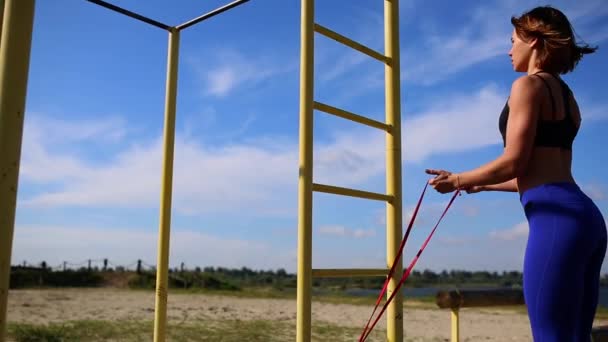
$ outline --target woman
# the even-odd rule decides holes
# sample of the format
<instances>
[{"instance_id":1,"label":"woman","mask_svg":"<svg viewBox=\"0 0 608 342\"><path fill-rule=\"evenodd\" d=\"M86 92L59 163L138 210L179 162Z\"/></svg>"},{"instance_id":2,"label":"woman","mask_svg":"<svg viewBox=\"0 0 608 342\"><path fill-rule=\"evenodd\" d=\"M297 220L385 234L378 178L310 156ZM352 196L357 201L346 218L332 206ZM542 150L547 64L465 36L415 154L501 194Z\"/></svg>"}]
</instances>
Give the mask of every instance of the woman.
<instances>
[{"instance_id":1,"label":"woman","mask_svg":"<svg viewBox=\"0 0 608 342\"><path fill-rule=\"evenodd\" d=\"M576 44L571 24L563 13L553 7L537 7L519 17L510 18L514 28L511 39L512 47L509 53L515 71L527 73L513 82L509 98L500 116L499 125L504 144L503 154L496 159L474 170L458 173L428 169L427 174L437 175L428 182L439 192L446 193L461 189L471 193L482 191L504 191L519 192L522 205L529 224L529 234L524 263L524 293L534 341L589 341L598 298L600 269L606 252L606 225L601 213L592 200L581 191L571 174L572 144L580 126L581 116L574 95L559 75L572 71L584 54L592 53L597 49Z\"/></svg>"}]
</instances>

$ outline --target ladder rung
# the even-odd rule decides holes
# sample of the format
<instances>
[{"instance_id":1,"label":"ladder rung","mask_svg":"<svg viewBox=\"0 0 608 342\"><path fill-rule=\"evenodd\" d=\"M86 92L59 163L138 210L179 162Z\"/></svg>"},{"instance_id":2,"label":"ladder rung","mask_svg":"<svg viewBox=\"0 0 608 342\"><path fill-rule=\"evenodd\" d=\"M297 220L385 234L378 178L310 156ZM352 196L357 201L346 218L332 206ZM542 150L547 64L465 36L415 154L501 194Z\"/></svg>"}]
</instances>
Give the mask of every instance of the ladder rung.
<instances>
[{"instance_id":1,"label":"ladder rung","mask_svg":"<svg viewBox=\"0 0 608 342\"><path fill-rule=\"evenodd\" d=\"M327 185L313 183L312 188L313 191L328 193L353 197L357 197L366 199L377 200L383 201L392 202L393 196L371 192L346 188Z\"/></svg>"},{"instance_id":2,"label":"ladder rung","mask_svg":"<svg viewBox=\"0 0 608 342\"><path fill-rule=\"evenodd\" d=\"M388 273L389 269L312 269L312 277L386 277Z\"/></svg>"},{"instance_id":3,"label":"ladder rung","mask_svg":"<svg viewBox=\"0 0 608 342\"><path fill-rule=\"evenodd\" d=\"M322 111L326 113L331 114L353 121L366 125L380 129L386 131L390 131L390 127L384 123L359 115L350 112L315 101L313 104L314 109Z\"/></svg>"},{"instance_id":4,"label":"ladder rung","mask_svg":"<svg viewBox=\"0 0 608 342\"><path fill-rule=\"evenodd\" d=\"M337 41L352 48L380 61L390 65L391 59L388 57L359 43L356 42L329 29L319 24L315 23L314 26L314 30L319 33L324 35L329 38Z\"/></svg>"}]
</instances>

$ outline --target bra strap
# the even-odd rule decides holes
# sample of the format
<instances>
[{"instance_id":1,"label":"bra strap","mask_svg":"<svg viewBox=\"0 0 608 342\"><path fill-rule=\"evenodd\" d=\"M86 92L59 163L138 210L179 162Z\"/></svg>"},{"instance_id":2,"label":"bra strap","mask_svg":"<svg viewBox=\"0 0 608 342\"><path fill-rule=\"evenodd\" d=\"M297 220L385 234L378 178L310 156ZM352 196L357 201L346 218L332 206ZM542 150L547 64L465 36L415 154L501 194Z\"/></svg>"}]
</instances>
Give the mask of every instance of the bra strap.
<instances>
[{"instance_id":1,"label":"bra strap","mask_svg":"<svg viewBox=\"0 0 608 342\"><path fill-rule=\"evenodd\" d=\"M552 116L556 115L555 114L555 101L550 87L547 81L537 73L533 74L533 75L538 77L538 78L542 80L549 92L550 97L551 101L552 109Z\"/></svg>"}]
</instances>

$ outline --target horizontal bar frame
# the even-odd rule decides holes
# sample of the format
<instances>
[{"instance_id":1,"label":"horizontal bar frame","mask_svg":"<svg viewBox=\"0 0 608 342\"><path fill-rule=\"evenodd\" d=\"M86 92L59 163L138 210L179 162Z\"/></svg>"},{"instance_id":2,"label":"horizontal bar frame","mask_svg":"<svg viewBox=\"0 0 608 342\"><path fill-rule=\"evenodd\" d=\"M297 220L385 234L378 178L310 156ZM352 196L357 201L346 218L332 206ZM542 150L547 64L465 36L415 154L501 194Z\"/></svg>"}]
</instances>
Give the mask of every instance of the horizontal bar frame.
<instances>
[{"instance_id":1,"label":"horizontal bar frame","mask_svg":"<svg viewBox=\"0 0 608 342\"><path fill-rule=\"evenodd\" d=\"M390 132L391 128L390 126L378 121L359 115L350 112L315 101L313 104L313 108L320 111L340 117L372 127L380 129L384 131Z\"/></svg>"},{"instance_id":2,"label":"horizontal bar frame","mask_svg":"<svg viewBox=\"0 0 608 342\"><path fill-rule=\"evenodd\" d=\"M365 46L346 37L319 24L315 23L314 26L314 30L319 33L327 37L350 47L369 56L386 64L390 65L392 60L388 57L376 51Z\"/></svg>"},{"instance_id":3,"label":"horizontal bar frame","mask_svg":"<svg viewBox=\"0 0 608 342\"><path fill-rule=\"evenodd\" d=\"M341 187L327 185L315 183L312 183L312 189L313 191L326 193L347 196L360 198L374 200L385 201L390 202L393 200L393 196L371 192Z\"/></svg>"},{"instance_id":4,"label":"horizontal bar frame","mask_svg":"<svg viewBox=\"0 0 608 342\"><path fill-rule=\"evenodd\" d=\"M217 15L228 10L251 0L237 0L218 8L212 11L202 15L187 22L176 26L176 29L181 30L185 29L198 23L205 20Z\"/></svg>"},{"instance_id":5,"label":"horizontal bar frame","mask_svg":"<svg viewBox=\"0 0 608 342\"><path fill-rule=\"evenodd\" d=\"M182 30L215 16L251 0L237 0L216 9L175 27L170 26L155 20L136 13L112 4L102 0L85 0L90 2L135 19L165 30L169 32L173 30Z\"/></svg>"},{"instance_id":6,"label":"horizontal bar frame","mask_svg":"<svg viewBox=\"0 0 608 342\"><path fill-rule=\"evenodd\" d=\"M141 21L149 24L156 27L169 31L172 30L170 26L136 13L117 6L101 0L86 0L90 2L106 8L122 14Z\"/></svg>"},{"instance_id":7,"label":"horizontal bar frame","mask_svg":"<svg viewBox=\"0 0 608 342\"><path fill-rule=\"evenodd\" d=\"M357 269L312 269L312 276L317 278L322 277L329 277L333 278L346 277L386 277L389 270L387 269L364 269L361 268Z\"/></svg>"}]
</instances>

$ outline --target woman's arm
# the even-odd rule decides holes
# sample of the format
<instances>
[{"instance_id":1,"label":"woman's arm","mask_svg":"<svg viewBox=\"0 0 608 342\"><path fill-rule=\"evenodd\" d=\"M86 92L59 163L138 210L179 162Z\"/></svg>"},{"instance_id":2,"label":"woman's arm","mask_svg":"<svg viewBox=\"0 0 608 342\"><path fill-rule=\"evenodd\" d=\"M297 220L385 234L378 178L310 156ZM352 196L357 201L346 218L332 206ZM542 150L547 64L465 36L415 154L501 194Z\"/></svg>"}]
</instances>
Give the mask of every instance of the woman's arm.
<instances>
[{"instance_id":1,"label":"woman's arm","mask_svg":"<svg viewBox=\"0 0 608 342\"><path fill-rule=\"evenodd\" d=\"M503 184L521 175L526 169L532 151L536 130L536 126L540 108L540 94L542 90L536 80L528 76L523 76L514 82L511 91L509 102L510 112L507 127L506 145L503 154L496 159L473 170L450 176L457 177L456 181L462 189L474 186L487 186L495 184Z\"/></svg>"},{"instance_id":2,"label":"woman's arm","mask_svg":"<svg viewBox=\"0 0 608 342\"><path fill-rule=\"evenodd\" d=\"M514 192L518 192L518 188L516 179L515 178L508 181L502 183L496 184L473 187L471 193L482 191L493 191Z\"/></svg>"}]
</instances>

